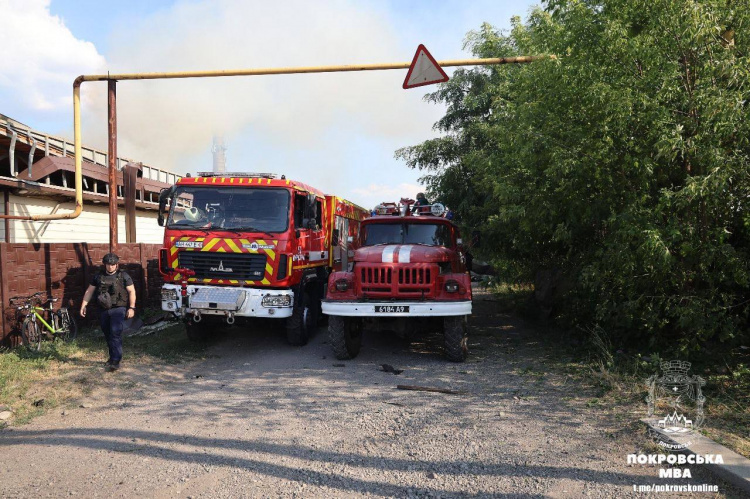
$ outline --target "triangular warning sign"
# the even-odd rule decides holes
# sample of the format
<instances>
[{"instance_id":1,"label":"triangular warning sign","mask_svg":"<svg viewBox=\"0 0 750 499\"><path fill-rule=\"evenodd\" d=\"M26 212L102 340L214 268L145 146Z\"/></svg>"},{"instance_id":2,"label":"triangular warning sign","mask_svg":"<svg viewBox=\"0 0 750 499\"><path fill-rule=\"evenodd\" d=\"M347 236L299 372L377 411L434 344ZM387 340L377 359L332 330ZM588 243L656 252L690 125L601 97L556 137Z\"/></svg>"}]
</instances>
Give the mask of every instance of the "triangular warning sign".
<instances>
[{"instance_id":1,"label":"triangular warning sign","mask_svg":"<svg viewBox=\"0 0 750 499\"><path fill-rule=\"evenodd\" d=\"M409 69L403 84L403 88L406 89L448 81L449 77L439 65L423 44L420 44Z\"/></svg>"}]
</instances>

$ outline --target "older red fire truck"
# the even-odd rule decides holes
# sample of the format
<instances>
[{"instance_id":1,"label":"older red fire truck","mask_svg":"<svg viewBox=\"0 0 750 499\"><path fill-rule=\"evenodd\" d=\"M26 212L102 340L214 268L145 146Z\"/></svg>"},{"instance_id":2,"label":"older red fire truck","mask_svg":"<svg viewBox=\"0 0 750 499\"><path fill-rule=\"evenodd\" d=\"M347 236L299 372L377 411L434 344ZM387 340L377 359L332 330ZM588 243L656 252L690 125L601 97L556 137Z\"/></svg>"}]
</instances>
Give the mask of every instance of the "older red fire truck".
<instances>
[{"instance_id":1,"label":"older red fire truck","mask_svg":"<svg viewBox=\"0 0 750 499\"><path fill-rule=\"evenodd\" d=\"M187 176L160 194L158 223L165 227L164 244L159 253L159 268L165 282L162 288L162 308L184 319L189 339L204 339L222 325L232 325L238 317L285 318L288 342L295 345L303 345L320 317L320 305L329 273L342 267L348 256L341 251L342 242L357 233L360 221L368 215L367 211L345 200L329 195L305 184L272 174L228 173L201 173L194 177Z\"/></svg>"},{"instance_id":2,"label":"older red fire truck","mask_svg":"<svg viewBox=\"0 0 750 499\"><path fill-rule=\"evenodd\" d=\"M411 208L412 200L402 198L401 203L383 203L376 208L376 215L363 221L360 227L359 247L354 253L351 267L331 274L328 281L327 294L322 303L322 311L329 316L329 334L334 353L338 359L354 358L360 351L364 326L393 330L408 335L419 329L442 327L446 356L450 361L463 362L467 354L467 321L472 309L472 297L470 277L466 267L466 257L458 227L444 216L445 208L438 204L415 207L413 214Z\"/></svg>"}]
</instances>

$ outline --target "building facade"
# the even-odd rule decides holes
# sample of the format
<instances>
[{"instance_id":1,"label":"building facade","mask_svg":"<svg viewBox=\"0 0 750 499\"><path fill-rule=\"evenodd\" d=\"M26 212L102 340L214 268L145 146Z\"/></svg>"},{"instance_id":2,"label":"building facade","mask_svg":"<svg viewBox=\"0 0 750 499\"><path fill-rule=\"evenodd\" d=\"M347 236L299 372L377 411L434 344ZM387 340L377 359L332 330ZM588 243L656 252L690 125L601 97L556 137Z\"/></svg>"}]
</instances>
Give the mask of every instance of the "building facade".
<instances>
[{"instance_id":1,"label":"building facade","mask_svg":"<svg viewBox=\"0 0 750 499\"><path fill-rule=\"evenodd\" d=\"M33 130L17 121L0 114L0 214L32 215L73 212L75 204L74 163L74 144L64 139ZM106 153L83 145L82 150L83 197L84 201L83 213L78 218L38 222L19 220L0 220L0 241L11 243L107 243L109 239L109 185ZM137 176L135 192L135 243L158 244L162 242L163 229L157 225L158 196L161 190L174 184L180 178L177 174L118 157L118 243L126 243L126 228L123 188L123 168L129 164L137 168Z\"/></svg>"}]
</instances>

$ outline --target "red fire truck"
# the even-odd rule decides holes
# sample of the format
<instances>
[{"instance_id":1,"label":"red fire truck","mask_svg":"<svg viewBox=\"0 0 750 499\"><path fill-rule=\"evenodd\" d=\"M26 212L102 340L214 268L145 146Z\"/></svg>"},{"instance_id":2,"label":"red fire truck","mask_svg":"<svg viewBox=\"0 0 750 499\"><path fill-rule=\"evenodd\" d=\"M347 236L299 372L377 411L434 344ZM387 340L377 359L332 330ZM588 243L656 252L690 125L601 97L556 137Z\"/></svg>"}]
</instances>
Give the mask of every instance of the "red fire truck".
<instances>
[{"instance_id":1,"label":"red fire truck","mask_svg":"<svg viewBox=\"0 0 750 499\"><path fill-rule=\"evenodd\" d=\"M334 353L339 360L353 358L359 353L364 326L393 330L408 336L416 330L442 327L446 356L450 361L463 362L467 354L467 321L472 309L472 297L470 277L466 267L466 255L457 226L444 216L445 208L439 204L415 207L412 213L411 199L402 199L400 203L383 203L376 208L376 215L363 221L360 227L359 248L355 250L351 267L334 273L329 277L326 297L322 303L322 311L329 316L329 334Z\"/></svg>"},{"instance_id":2,"label":"red fire truck","mask_svg":"<svg viewBox=\"0 0 750 499\"><path fill-rule=\"evenodd\" d=\"M303 345L320 317L320 305L329 273L342 267L349 255L341 252L342 243L358 232L359 222L369 214L366 210L335 196L327 195L308 185L271 174L229 173L200 173L195 177L186 176L160 194L158 221L165 228L163 248L159 251L159 268L165 282L162 288L162 308L184 319L189 339L202 340L222 326L231 325L240 317L285 318L288 342L295 345Z\"/></svg>"}]
</instances>

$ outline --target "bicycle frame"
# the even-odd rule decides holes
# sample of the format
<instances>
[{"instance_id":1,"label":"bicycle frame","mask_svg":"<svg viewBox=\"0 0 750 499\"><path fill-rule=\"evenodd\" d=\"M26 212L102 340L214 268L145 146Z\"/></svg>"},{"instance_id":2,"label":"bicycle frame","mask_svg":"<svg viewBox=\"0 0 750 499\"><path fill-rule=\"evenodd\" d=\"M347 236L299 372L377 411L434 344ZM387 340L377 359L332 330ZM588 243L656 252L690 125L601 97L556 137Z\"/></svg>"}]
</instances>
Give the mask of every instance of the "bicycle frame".
<instances>
[{"instance_id":1,"label":"bicycle frame","mask_svg":"<svg viewBox=\"0 0 750 499\"><path fill-rule=\"evenodd\" d=\"M59 300L51 297L44 301L39 298L45 293L39 292L27 297L16 296L9 299L12 307L16 308L18 316L24 316L20 323L21 336L24 344L28 346L34 346L39 349L42 338L46 336L51 339L61 338L66 342L75 339L77 332L77 326L68 309L64 306L55 311L53 303ZM49 314L47 321L44 316L45 312Z\"/></svg>"},{"instance_id":2,"label":"bicycle frame","mask_svg":"<svg viewBox=\"0 0 750 499\"><path fill-rule=\"evenodd\" d=\"M46 322L42 316L38 311L44 312L46 309L42 307L33 306L28 310L33 311L34 316L39 319L39 320L50 333L54 335L58 332L55 328L54 320L50 320L53 324L51 326ZM51 315L55 313L50 309Z\"/></svg>"}]
</instances>

